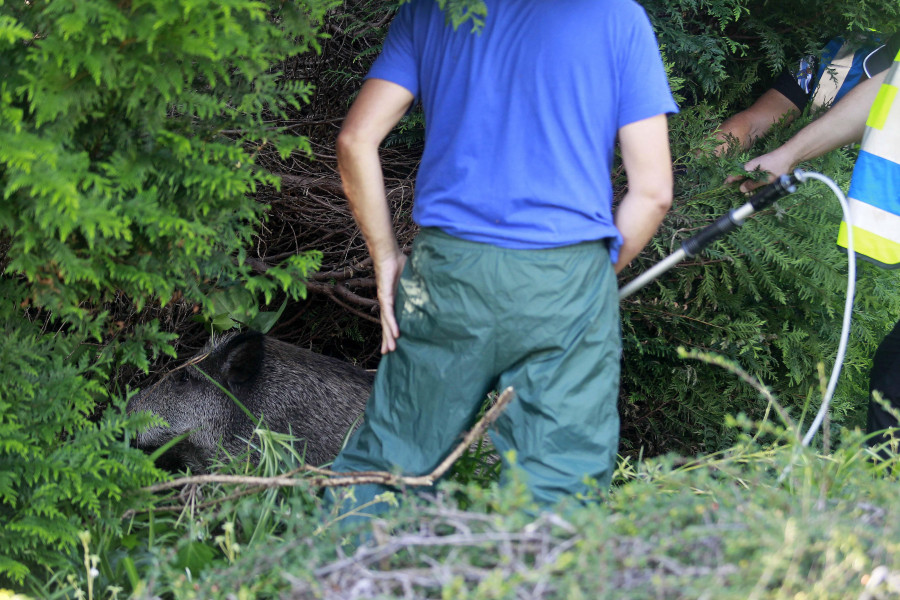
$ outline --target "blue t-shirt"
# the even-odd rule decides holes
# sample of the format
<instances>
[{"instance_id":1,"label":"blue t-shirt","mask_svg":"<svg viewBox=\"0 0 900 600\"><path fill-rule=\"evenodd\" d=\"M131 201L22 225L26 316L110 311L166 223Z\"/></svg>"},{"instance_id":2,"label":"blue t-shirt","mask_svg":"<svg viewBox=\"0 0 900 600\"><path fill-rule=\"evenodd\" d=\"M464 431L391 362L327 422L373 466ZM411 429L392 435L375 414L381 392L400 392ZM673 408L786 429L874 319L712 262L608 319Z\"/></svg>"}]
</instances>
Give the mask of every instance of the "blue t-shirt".
<instances>
[{"instance_id":1,"label":"blue t-shirt","mask_svg":"<svg viewBox=\"0 0 900 600\"><path fill-rule=\"evenodd\" d=\"M434 0L414 0L401 8L392 24L382 52L367 77L388 80L409 89L423 105L426 123L425 148L417 179L413 218L420 226L437 227L456 237L511 248L549 248L609 237L614 261L622 238L613 224L611 170L616 133L621 126L664 113L676 112L653 31L644 10L632 0L486 0L488 12L482 33L471 33L466 25L454 31Z\"/></svg>"}]
</instances>

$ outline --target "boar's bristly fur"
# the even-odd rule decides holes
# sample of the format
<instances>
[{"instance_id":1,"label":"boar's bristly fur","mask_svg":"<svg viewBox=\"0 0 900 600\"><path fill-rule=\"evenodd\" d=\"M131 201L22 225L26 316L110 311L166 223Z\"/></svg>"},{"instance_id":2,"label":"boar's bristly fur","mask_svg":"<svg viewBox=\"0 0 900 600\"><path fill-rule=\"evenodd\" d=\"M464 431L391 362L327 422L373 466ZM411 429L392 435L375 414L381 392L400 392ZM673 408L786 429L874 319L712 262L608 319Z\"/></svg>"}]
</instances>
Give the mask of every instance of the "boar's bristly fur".
<instances>
[{"instance_id":1,"label":"boar's bristly fur","mask_svg":"<svg viewBox=\"0 0 900 600\"><path fill-rule=\"evenodd\" d=\"M151 451L187 432L187 437L166 453L160 465L173 469L189 467L196 472L205 472L214 462L243 454L255 428L254 423L230 397L203 374L208 375L226 389L271 430L293 434L308 464L319 465L334 458L349 430L359 421L372 386L373 375L346 362L309 351L254 332L239 334L227 334L211 341L201 351L202 360L175 370L131 400L127 412L149 411L163 418L169 425L152 427L137 436L136 446Z\"/></svg>"}]
</instances>

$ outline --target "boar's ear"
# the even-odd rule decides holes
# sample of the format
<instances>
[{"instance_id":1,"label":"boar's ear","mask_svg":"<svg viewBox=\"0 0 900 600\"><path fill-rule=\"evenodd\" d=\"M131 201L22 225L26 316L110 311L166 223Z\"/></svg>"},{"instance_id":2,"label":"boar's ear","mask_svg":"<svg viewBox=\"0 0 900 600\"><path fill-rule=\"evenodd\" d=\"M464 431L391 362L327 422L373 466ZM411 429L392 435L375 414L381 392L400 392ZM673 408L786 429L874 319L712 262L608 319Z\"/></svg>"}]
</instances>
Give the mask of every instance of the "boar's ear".
<instances>
[{"instance_id":1,"label":"boar's ear","mask_svg":"<svg viewBox=\"0 0 900 600\"><path fill-rule=\"evenodd\" d=\"M264 356L263 335L257 332L240 334L230 339L223 350L223 359L221 365L221 372L226 382L230 385L238 385L246 383L255 377L260 370Z\"/></svg>"}]
</instances>

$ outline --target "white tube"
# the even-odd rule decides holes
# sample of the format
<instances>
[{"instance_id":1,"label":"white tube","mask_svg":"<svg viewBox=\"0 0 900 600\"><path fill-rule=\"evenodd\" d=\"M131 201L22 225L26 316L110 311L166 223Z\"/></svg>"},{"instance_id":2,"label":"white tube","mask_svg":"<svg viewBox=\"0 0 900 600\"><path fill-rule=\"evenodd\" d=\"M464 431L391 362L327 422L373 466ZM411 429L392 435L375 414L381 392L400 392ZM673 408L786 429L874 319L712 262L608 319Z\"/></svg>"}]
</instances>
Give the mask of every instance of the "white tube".
<instances>
[{"instance_id":1,"label":"white tube","mask_svg":"<svg viewBox=\"0 0 900 600\"><path fill-rule=\"evenodd\" d=\"M797 170L794 175L801 181L809 179L815 179L823 182L831 189L840 202L847 228L848 280L844 313L841 336L833 370L820 408L813 422L802 441L802 446L808 446L818 431L829 408L834 393L845 356L849 338L850 324L855 292L856 274L856 261L853 240L853 227L849 204L842 190L829 178L819 173L811 172L805 172Z\"/></svg>"}]
</instances>

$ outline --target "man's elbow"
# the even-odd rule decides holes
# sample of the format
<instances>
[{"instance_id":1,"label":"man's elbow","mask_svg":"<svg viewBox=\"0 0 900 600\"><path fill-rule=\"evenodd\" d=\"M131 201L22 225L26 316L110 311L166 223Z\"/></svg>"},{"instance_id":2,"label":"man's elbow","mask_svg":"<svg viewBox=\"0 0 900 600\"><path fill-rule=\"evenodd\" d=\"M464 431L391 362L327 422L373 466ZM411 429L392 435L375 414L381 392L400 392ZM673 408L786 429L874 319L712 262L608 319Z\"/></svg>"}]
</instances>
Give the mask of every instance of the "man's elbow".
<instances>
[{"instance_id":1,"label":"man's elbow","mask_svg":"<svg viewBox=\"0 0 900 600\"><path fill-rule=\"evenodd\" d=\"M339 133L336 140L336 152L339 163L343 157L345 160L369 152L378 152L378 148L382 139L375 135L370 131L363 127L354 126L346 123Z\"/></svg>"},{"instance_id":2,"label":"man's elbow","mask_svg":"<svg viewBox=\"0 0 900 600\"><path fill-rule=\"evenodd\" d=\"M659 214L663 215L668 212L673 203L673 183L671 178L663 178L654 185L644 186L638 191L643 200L642 204L647 209Z\"/></svg>"},{"instance_id":3,"label":"man's elbow","mask_svg":"<svg viewBox=\"0 0 900 600\"><path fill-rule=\"evenodd\" d=\"M663 192L662 192L657 200L657 205L660 211L664 213L668 212L672 208L674 196L672 187L671 186Z\"/></svg>"},{"instance_id":4,"label":"man's elbow","mask_svg":"<svg viewBox=\"0 0 900 600\"><path fill-rule=\"evenodd\" d=\"M649 204L647 208L651 218L661 222L672 206L673 202L673 195L670 189L668 193L664 192L660 192L649 197L648 202Z\"/></svg>"},{"instance_id":5,"label":"man's elbow","mask_svg":"<svg viewBox=\"0 0 900 600\"><path fill-rule=\"evenodd\" d=\"M336 154L339 164L348 161L357 152L363 147L362 141L357 133L352 130L344 128L339 133L336 140Z\"/></svg>"}]
</instances>

